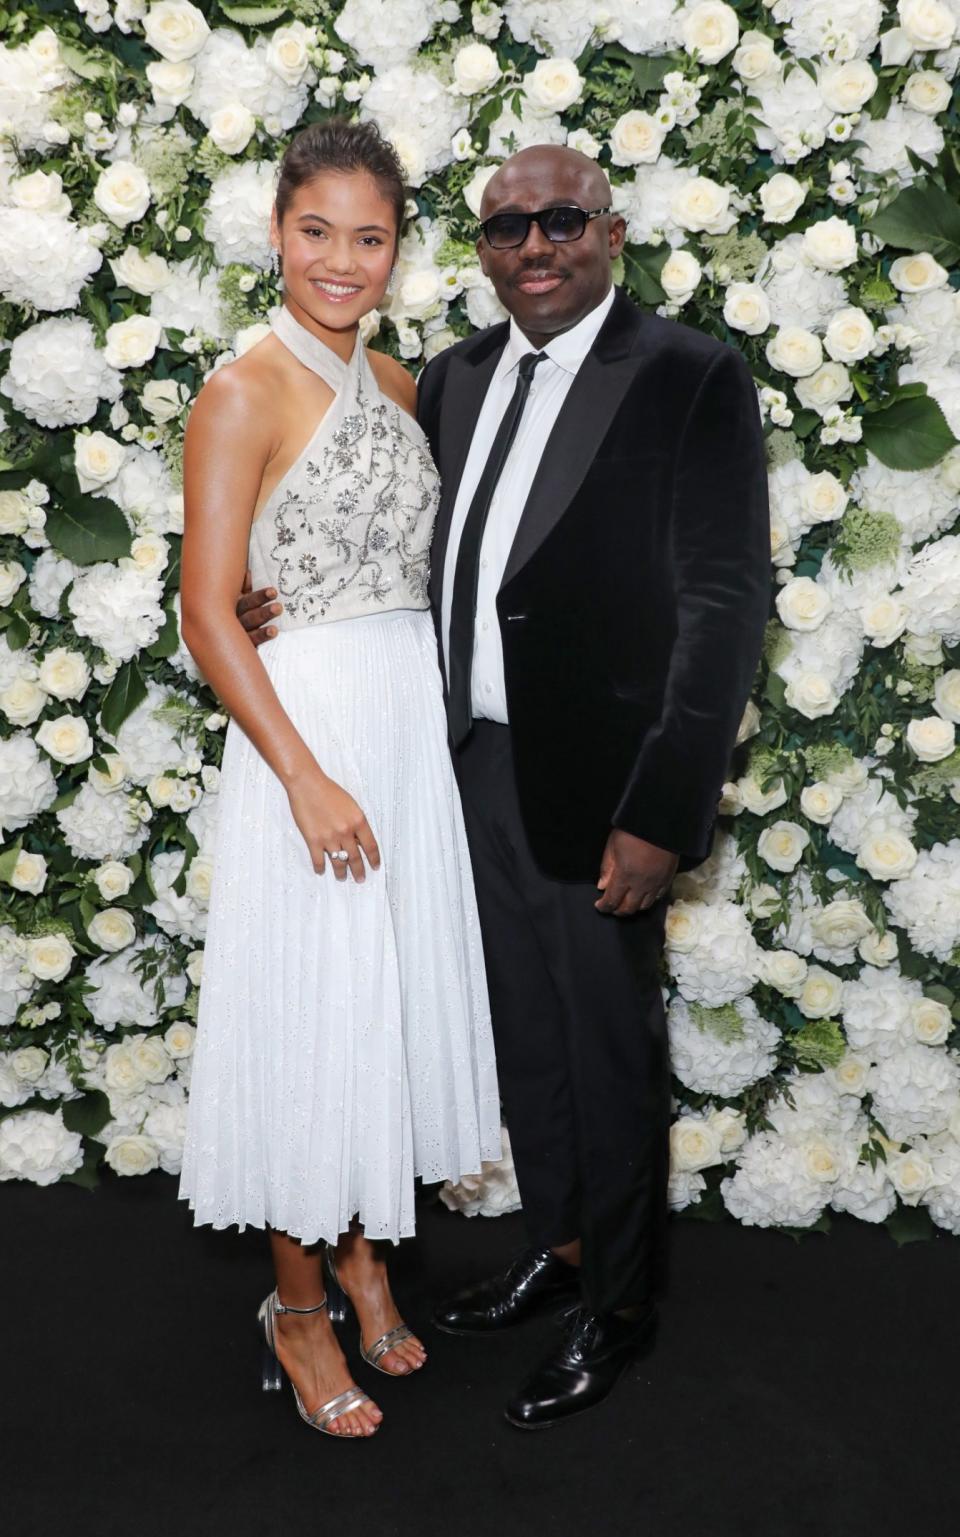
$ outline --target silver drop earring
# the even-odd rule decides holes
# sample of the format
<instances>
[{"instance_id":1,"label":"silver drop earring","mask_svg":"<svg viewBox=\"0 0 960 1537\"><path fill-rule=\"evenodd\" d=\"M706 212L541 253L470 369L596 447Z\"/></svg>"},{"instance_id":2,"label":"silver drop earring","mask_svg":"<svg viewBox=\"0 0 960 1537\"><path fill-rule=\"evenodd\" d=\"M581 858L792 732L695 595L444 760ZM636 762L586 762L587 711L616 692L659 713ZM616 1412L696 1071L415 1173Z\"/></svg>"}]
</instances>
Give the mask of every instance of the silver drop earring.
<instances>
[{"instance_id":1,"label":"silver drop earring","mask_svg":"<svg viewBox=\"0 0 960 1537\"><path fill-rule=\"evenodd\" d=\"M279 250L275 247L271 247L271 266L275 279L279 279L281 271L280 255Z\"/></svg>"},{"instance_id":2,"label":"silver drop earring","mask_svg":"<svg viewBox=\"0 0 960 1537\"><path fill-rule=\"evenodd\" d=\"M396 268L391 268L386 287L385 294L390 295L395 291L395 276Z\"/></svg>"}]
</instances>

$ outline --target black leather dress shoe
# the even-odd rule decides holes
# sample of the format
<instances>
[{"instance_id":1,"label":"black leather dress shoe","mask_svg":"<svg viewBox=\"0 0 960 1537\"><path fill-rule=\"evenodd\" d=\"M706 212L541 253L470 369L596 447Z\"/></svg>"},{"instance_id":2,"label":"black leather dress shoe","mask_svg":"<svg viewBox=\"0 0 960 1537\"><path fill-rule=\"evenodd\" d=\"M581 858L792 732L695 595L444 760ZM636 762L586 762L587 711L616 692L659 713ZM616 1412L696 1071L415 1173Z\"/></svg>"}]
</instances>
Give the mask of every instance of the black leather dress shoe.
<instances>
[{"instance_id":1,"label":"black leather dress shoe","mask_svg":"<svg viewBox=\"0 0 960 1537\"><path fill-rule=\"evenodd\" d=\"M595 1314L582 1307L573 1310L568 1317L562 1339L505 1408L506 1419L515 1427L526 1430L546 1428L598 1404L609 1395L626 1366L652 1347L656 1326L656 1313L652 1306L639 1320L627 1320L615 1314Z\"/></svg>"},{"instance_id":2,"label":"black leather dress shoe","mask_svg":"<svg viewBox=\"0 0 960 1537\"><path fill-rule=\"evenodd\" d=\"M462 1291L451 1299L439 1305L432 1316L436 1327L447 1333L467 1335L499 1331L520 1323L545 1310L575 1303L579 1298L579 1270L559 1258L549 1248L525 1251L501 1274Z\"/></svg>"}]
</instances>

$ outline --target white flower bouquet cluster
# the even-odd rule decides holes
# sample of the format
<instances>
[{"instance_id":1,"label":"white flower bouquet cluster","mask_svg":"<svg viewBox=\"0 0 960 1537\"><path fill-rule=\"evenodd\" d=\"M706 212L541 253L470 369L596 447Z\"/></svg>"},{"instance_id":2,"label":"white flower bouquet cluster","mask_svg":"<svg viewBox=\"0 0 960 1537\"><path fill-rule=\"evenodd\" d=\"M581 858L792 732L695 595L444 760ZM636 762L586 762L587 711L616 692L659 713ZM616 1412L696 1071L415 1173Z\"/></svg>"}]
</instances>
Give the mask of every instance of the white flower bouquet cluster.
<instances>
[{"instance_id":1,"label":"white flower bouquet cluster","mask_svg":"<svg viewBox=\"0 0 960 1537\"><path fill-rule=\"evenodd\" d=\"M101 1158L120 1175L178 1168L211 879L223 718L180 641L177 600L184 417L205 377L257 341L278 299L266 237L278 158L296 128L333 113L375 120L398 148L412 192L394 285L365 339L418 367L458 338L503 316L474 251L482 190L502 157L525 144L566 143L601 162L629 235L617 278L641 304L739 347L754 372L767 441L776 595L760 674L723 795L711 859L678 880L668 921L666 994L676 1085L671 1205L793 1228L823 1225L831 1208L915 1234L931 1223L960 1233L960 746L960 225L954 85L960 64L960 0L644 0L353 0L246 7L209 0L81 0L53 11L26 2L8 13L0 65L0 515L0 1179L89 1180ZM507 1210L517 1199L508 1163L445 1197L467 1211Z\"/></svg>"}]
</instances>

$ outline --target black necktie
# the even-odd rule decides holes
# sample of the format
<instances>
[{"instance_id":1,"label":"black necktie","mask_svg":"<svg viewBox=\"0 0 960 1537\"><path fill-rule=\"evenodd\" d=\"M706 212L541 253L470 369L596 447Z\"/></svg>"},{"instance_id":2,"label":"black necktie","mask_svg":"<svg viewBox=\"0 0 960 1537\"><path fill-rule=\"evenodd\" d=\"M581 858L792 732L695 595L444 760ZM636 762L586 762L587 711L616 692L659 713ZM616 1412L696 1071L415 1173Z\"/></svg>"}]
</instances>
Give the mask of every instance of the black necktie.
<instances>
[{"instance_id":1,"label":"black necktie","mask_svg":"<svg viewBox=\"0 0 960 1537\"><path fill-rule=\"evenodd\" d=\"M452 745L459 746L469 733L472 724L471 685L480 549L485 525L496 487L512 446L526 402L535 368L547 355L543 352L530 352L520 360L515 391L498 429L475 491L462 529L454 576L448 646L448 686L447 713Z\"/></svg>"}]
</instances>

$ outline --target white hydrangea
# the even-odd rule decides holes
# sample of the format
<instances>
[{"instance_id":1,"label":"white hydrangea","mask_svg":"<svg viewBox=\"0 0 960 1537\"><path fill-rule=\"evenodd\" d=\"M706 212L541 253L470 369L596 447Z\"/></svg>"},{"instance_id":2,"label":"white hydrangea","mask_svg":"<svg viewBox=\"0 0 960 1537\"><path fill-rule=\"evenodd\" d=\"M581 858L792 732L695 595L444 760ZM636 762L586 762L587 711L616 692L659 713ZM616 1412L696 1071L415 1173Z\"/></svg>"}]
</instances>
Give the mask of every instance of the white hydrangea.
<instances>
[{"instance_id":1,"label":"white hydrangea","mask_svg":"<svg viewBox=\"0 0 960 1537\"><path fill-rule=\"evenodd\" d=\"M0 1026L8 1026L13 1023L21 1006L28 1000L35 980L25 966L26 942L8 925L0 925Z\"/></svg>"},{"instance_id":2,"label":"white hydrangea","mask_svg":"<svg viewBox=\"0 0 960 1537\"><path fill-rule=\"evenodd\" d=\"M65 588L76 578L81 568L52 550L48 549L43 551L37 559L30 576L29 585L30 603L34 610L44 618L51 619L58 618L60 599Z\"/></svg>"},{"instance_id":3,"label":"white hydrangea","mask_svg":"<svg viewBox=\"0 0 960 1537\"><path fill-rule=\"evenodd\" d=\"M897 1203L896 1191L890 1181L885 1163L879 1160L873 1168L869 1163L857 1163L842 1173L832 1191L830 1204L834 1210L847 1213L863 1221L880 1224L895 1210Z\"/></svg>"},{"instance_id":4,"label":"white hydrangea","mask_svg":"<svg viewBox=\"0 0 960 1537\"><path fill-rule=\"evenodd\" d=\"M440 1200L448 1209L458 1211L469 1218L476 1215L497 1216L520 1210L520 1200L508 1130L505 1126L502 1130L502 1157L496 1161L482 1161L480 1174L465 1176L455 1183L448 1181L440 1188Z\"/></svg>"},{"instance_id":5,"label":"white hydrangea","mask_svg":"<svg viewBox=\"0 0 960 1537\"><path fill-rule=\"evenodd\" d=\"M915 1040L912 1020L912 1008L924 996L920 982L902 976L895 965L880 969L869 965L863 967L857 977L843 983L842 1014L845 1033L851 1048L876 1062L895 1056Z\"/></svg>"},{"instance_id":6,"label":"white hydrangea","mask_svg":"<svg viewBox=\"0 0 960 1537\"><path fill-rule=\"evenodd\" d=\"M713 846L707 859L698 866L677 876L673 882L672 893L674 899L713 904L735 900L747 873L746 861L738 846L736 837L719 827L714 836Z\"/></svg>"},{"instance_id":7,"label":"white hydrangea","mask_svg":"<svg viewBox=\"0 0 960 1537\"><path fill-rule=\"evenodd\" d=\"M159 1008L180 1007L186 997L187 979L181 975L165 975L163 981L163 1002L158 1005L154 981L142 982L135 967L146 944L141 940L134 946L108 958L101 957L88 967L86 976L93 989L87 996L87 1004L96 1023L101 1029L112 1031L119 1025L127 1027L132 1025L141 1030L151 1030L159 1021ZM154 940L152 947L165 955L164 947L169 942Z\"/></svg>"},{"instance_id":8,"label":"white hydrangea","mask_svg":"<svg viewBox=\"0 0 960 1537\"><path fill-rule=\"evenodd\" d=\"M960 535L952 534L927 544L911 559L900 596L908 611L908 627L911 633L918 636L938 635L948 644L955 644L960 638Z\"/></svg>"},{"instance_id":9,"label":"white hydrangea","mask_svg":"<svg viewBox=\"0 0 960 1537\"><path fill-rule=\"evenodd\" d=\"M934 1135L947 1129L960 1101L960 1068L947 1051L914 1043L887 1057L872 1068L868 1078L868 1086L873 1098L873 1114L888 1136L899 1141L910 1142L918 1135Z\"/></svg>"},{"instance_id":10,"label":"white hydrangea","mask_svg":"<svg viewBox=\"0 0 960 1537\"><path fill-rule=\"evenodd\" d=\"M101 795L88 783L83 785L72 803L57 812L57 820L67 845L76 857L91 860L100 860L112 857L123 859L138 850L150 832L148 825L139 820L127 797L123 795Z\"/></svg>"},{"instance_id":11,"label":"white hydrangea","mask_svg":"<svg viewBox=\"0 0 960 1537\"><path fill-rule=\"evenodd\" d=\"M10 368L0 383L0 388L24 414L47 428L83 424L95 414L100 400L116 401L122 392L122 375L106 363L103 353L96 347L93 329L89 321L79 318L53 318L38 323L23 331L15 338L8 354Z\"/></svg>"},{"instance_id":12,"label":"white hydrangea","mask_svg":"<svg viewBox=\"0 0 960 1537\"><path fill-rule=\"evenodd\" d=\"M831 1197L832 1185L810 1173L806 1147L791 1144L775 1134L762 1133L749 1140L740 1156L735 1174L721 1183L721 1192L725 1205L732 1215L746 1225L806 1228L815 1224Z\"/></svg>"},{"instance_id":13,"label":"white hydrangea","mask_svg":"<svg viewBox=\"0 0 960 1537\"><path fill-rule=\"evenodd\" d=\"M164 622L162 603L162 584L159 578L142 576L136 569L120 567L108 562L99 562L83 569L74 582L67 599L76 633L90 639L109 656L120 662L126 662L157 639Z\"/></svg>"},{"instance_id":14,"label":"white hydrangea","mask_svg":"<svg viewBox=\"0 0 960 1537\"><path fill-rule=\"evenodd\" d=\"M955 1235L960 1235L960 1143L953 1137L939 1139L932 1147L933 1186L922 1198L933 1220L938 1226Z\"/></svg>"},{"instance_id":15,"label":"white hydrangea","mask_svg":"<svg viewBox=\"0 0 960 1537\"><path fill-rule=\"evenodd\" d=\"M830 822L830 839L837 847L854 855L858 853L871 826L879 823L899 831L909 838L912 833L917 814L915 807L902 808L897 800L880 779L871 776L861 789L847 795Z\"/></svg>"},{"instance_id":16,"label":"white hydrangea","mask_svg":"<svg viewBox=\"0 0 960 1537\"><path fill-rule=\"evenodd\" d=\"M828 1074L794 1072L784 1083L785 1092L766 1109L766 1117L777 1134L792 1145L807 1147L816 1138L824 1138L838 1149L855 1141L858 1147L863 1138L859 1134L862 1129L862 1114L859 1096L841 1092L835 1079Z\"/></svg>"},{"instance_id":17,"label":"white hydrangea","mask_svg":"<svg viewBox=\"0 0 960 1537\"><path fill-rule=\"evenodd\" d=\"M41 756L31 735L23 730L5 739L0 739L0 836L25 826L53 803L57 796L56 781L46 758Z\"/></svg>"},{"instance_id":18,"label":"white hydrangea","mask_svg":"<svg viewBox=\"0 0 960 1537\"><path fill-rule=\"evenodd\" d=\"M60 1111L51 1112L33 1110L11 1115L0 1121L0 1181L20 1179L42 1186L49 1185L79 1170L83 1160L82 1139L78 1134L67 1130Z\"/></svg>"},{"instance_id":19,"label":"white hydrangea","mask_svg":"<svg viewBox=\"0 0 960 1537\"><path fill-rule=\"evenodd\" d=\"M846 307L848 301L845 282L839 274L825 271L811 262L804 248L804 237L800 234L792 234L777 242L771 249L757 273L756 280L763 288L770 306L772 323L779 328L798 326L815 333L823 333L836 312Z\"/></svg>"},{"instance_id":20,"label":"white hydrangea","mask_svg":"<svg viewBox=\"0 0 960 1537\"><path fill-rule=\"evenodd\" d=\"M628 241L638 244L657 243L663 239L672 247L686 245L690 235L675 222L671 210L678 192L695 174L693 168L678 164L662 154L656 163L639 165L632 180L616 183L613 188L613 208L626 219ZM670 254L665 249L664 259Z\"/></svg>"},{"instance_id":21,"label":"white hydrangea","mask_svg":"<svg viewBox=\"0 0 960 1537\"><path fill-rule=\"evenodd\" d=\"M440 18L442 7L440 0L346 0L335 19L334 27L339 37L353 49L362 64L372 65L377 73L384 73L396 64L409 62L427 40Z\"/></svg>"},{"instance_id":22,"label":"white hydrangea","mask_svg":"<svg viewBox=\"0 0 960 1537\"><path fill-rule=\"evenodd\" d=\"M761 103L756 113L764 126L756 129L756 142L760 149L769 151L774 163L792 165L823 145L833 113L824 101L817 82L809 77L803 69L796 68L787 75L772 74L752 83L752 91Z\"/></svg>"},{"instance_id":23,"label":"white hydrangea","mask_svg":"<svg viewBox=\"0 0 960 1537\"><path fill-rule=\"evenodd\" d=\"M195 739L187 737L182 744L177 737L178 723L174 715L164 711L164 705L179 698L175 691L150 680L147 684L147 696L122 724L114 739L106 733L106 740L113 742L116 750L124 760L127 776L135 783L145 786L156 776L175 771L185 763L189 754L196 751Z\"/></svg>"},{"instance_id":24,"label":"white hydrangea","mask_svg":"<svg viewBox=\"0 0 960 1537\"><path fill-rule=\"evenodd\" d=\"M913 948L946 963L960 943L960 838L946 844L938 843L928 850L921 851L911 872L884 890L884 902L894 923L906 931Z\"/></svg>"},{"instance_id":25,"label":"white hydrangea","mask_svg":"<svg viewBox=\"0 0 960 1537\"><path fill-rule=\"evenodd\" d=\"M855 134L858 144L851 150L865 171L885 176L892 171L900 184L905 185L913 181L917 175L907 154L908 149L929 164L933 164L944 146L943 130L932 117L893 101L882 116L872 119L865 113L861 115Z\"/></svg>"},{"instance_id":26,"label":"white hydrangea","mask_svg":"<svg viewBox=\"0 0 960 1537\"><path fill-rule=\"evenodd\" d=\"M749 991L759 977L760 955L747 916L741 908L728 900L703 905L700 920L698 942L695 948L684 953L668 948L667 955L672 974L683 997L713 1007L739 998Z\"/></svg>"},{"instance_id":27,"label":"white hydrangea","mask_svg":"<svg viewBox=\"0 0 960 1537\"><path fill-rule=\"evenodd\" d=\"M941 534L950 526L957 516L957 493L951 490L940 475L939 470L901 471L887 467L867 450L867 464L852 475L850 487L854 499L868 511L893 513L902 527L906 544L915 545Z\"/></svg>"},{"instance_id":28,"label":"white hydrangea","mask_svg":"<svg viewBox=\"0 0 960 1537\"><path fill-rule=\"evenodd\" d=\"M218 264L240 263L266 270L270 266L272 250L269 239L269 223L275 192L276 168L268 164L246 161L223 172L213 182L207 202L204 233L213 246Z\"/></svg>"},{"instance_id":29,"label":"white hydrangea","mask_svg":"<svg viewBox=\"0 0 960 1537\"><path fill-rule=\"evenodd\" d=\"M387 70L375 78L363 97L361 115L363 119L375 121L383 134L395 144L412 185L417 185L428 176L442 169L453 160L452 139L469 117L469 103L446 86L437 74L426 68L401 64Z\"/></svg>"},{"instance_id":30,"label":"white hydrangea","mask_svg":"<svg viewBox=\"0 0 960 1537\"><path fill-rule=\"evenodd\" d=\"M207 915L187 892L178 896L172 888L183 868L185 855L181 850L171 850L157 855L150 864L150 879L157 897L146 909L156 920L165 933L189 941L203 940L206 930Z\"/></svg>"},{"instance_id":31,"label":"white hydrangea","mask_svg":"<svg viewBox=\"0 0 960 1537\"><path fill-rule=\"evenodd\" d=\"M752 999L744 997L737 1001L736 1007L743 1029L742 1037L723 1038L709 1029L699 1027L687 1002L679 995L669 1004L668 1017L672 1069L681 1082L693 1092L713 1094L724 1099L732 1099L751 1084L766 1076L775 1067L780 1031L774 1024L762 1018Z\"/></svg>"},{"instance_id":32,"label":"white hydrangea","mask_svg":"<svg viewBox=\"0 0 960 1537\"><path fill-rule=\"evenodd\" d=\"M47 26L34 35L27 44L17 47L0 47L0 122L21 150L51 150L55 143L46 132L52 116L51 94L67 84L72 77L59 52L59 42L54 32Z\"/></svg>"},{"instance_id":33,"label":"white hydrangea","mask_svg":"<svg viewBox=\"0 0 960 1537\"><path fill-rule=\"evenodd\" d=\"M292 84L270 65L270 36L259 36L249 48L240 33L228 28L216 28L194 61L193 82L185 104L208 129L214 116L223 107L240 102L260 121L271 122L271 132L285 132L294 127L303 114L309 97L309 87L306 77Z\"/></svg>"},{"instance_id":34,"label":"white hydrangea","mask_svg":"<svg viewBox=\"0 0 960 1537\"><path fill-rule=\"evenodd\" d=\"M186 1130L186 1100L182 1095L176 1103L156 1103L144 1120L144 1132L158 1148L160 1167L167 1174L180 1174Z\"/></svg>"},{"instance_id":35,"label":"white hydrangea","mask_svg":"<svg viewBox=\"0 0 960 1537\"><path fill-rule=\"evenodd\" d=\"M229 327L223 313L217 273L213 270L203 274L195 258L170 265L169 282L151 296L150 315L165 328L178 330L186 334L193 333L218 340L226 340L229 334Z\"/></svg>"},{"instance_id":36,"label":"white hydrangea","mask_svg":"<svg viewBox=\"0 0 960 1537\"><path fill-rule=\"evenodd\" d=\"M502 159L512 152L542 144L562 144L566 142L567 131L559 115L535 111L525 96L521 101L519 114L508 107L504 109L491 125L487 152Z\"/></svg>"},{"instance_id":37,"label":"white hydrangea","mask_svg":"<svg viewBox=\"0 0 960 1537\"><path fill-rule=\"evenodd\" d=\"M21 208L0 209L0 288L8 301L43 311L53 311L77 308L84 285L102 264L102 256L89 231L58 212L35 212Z\"/></svg>"},{"instance_id":38,"label":"white hydrangea","mask_svg":"<svg viewBox=\"0 0 960 1537\"><path fill-rule=\"evenodd\" d=\"M827 47L833 46L838 36L843 38L851 57L866 58L875 50L884 10L881 0L776 0L775 15L777 21L786 25L784 39L790 51L799 57L818 58Z\"/></svg>"}]
</instances>

